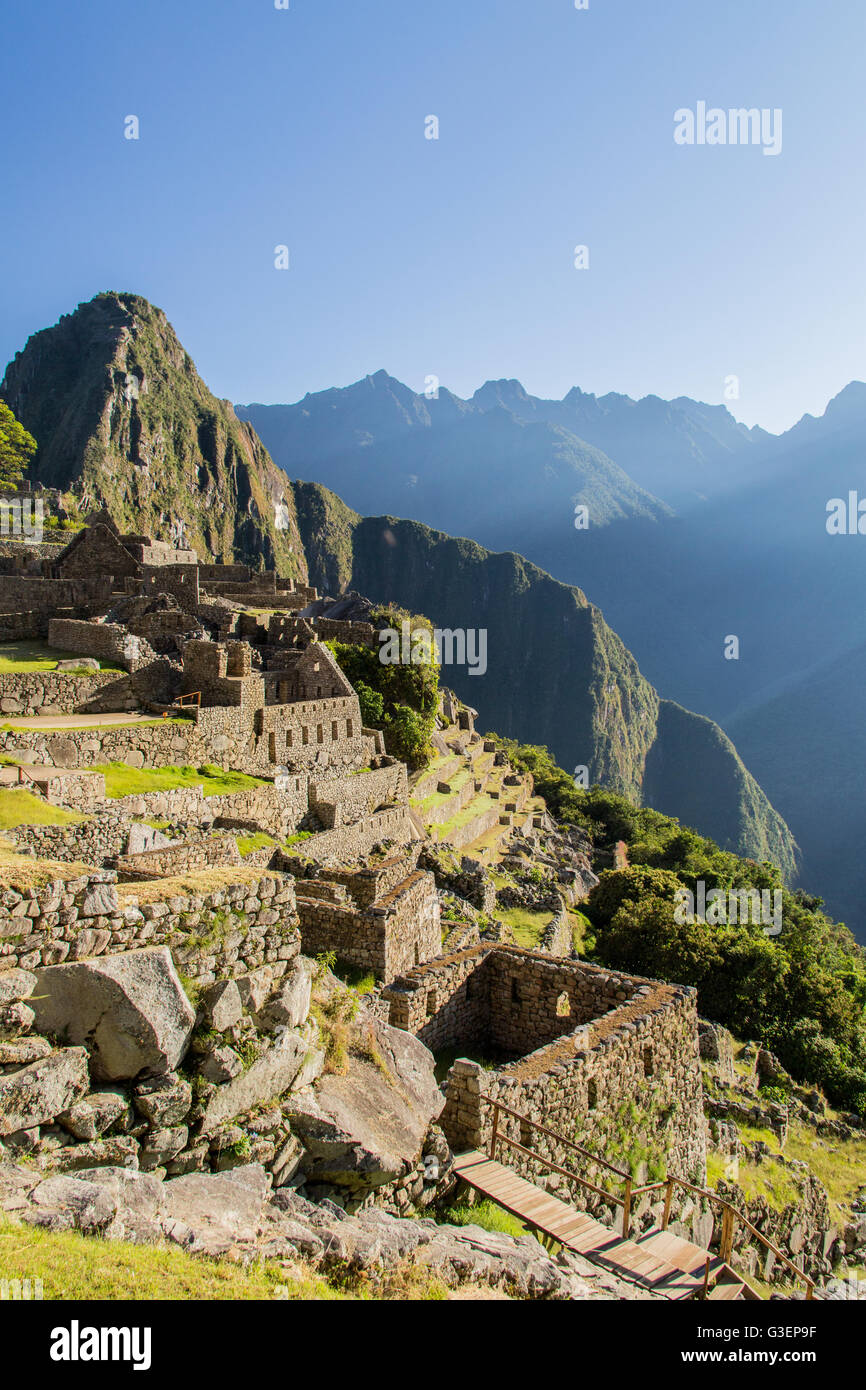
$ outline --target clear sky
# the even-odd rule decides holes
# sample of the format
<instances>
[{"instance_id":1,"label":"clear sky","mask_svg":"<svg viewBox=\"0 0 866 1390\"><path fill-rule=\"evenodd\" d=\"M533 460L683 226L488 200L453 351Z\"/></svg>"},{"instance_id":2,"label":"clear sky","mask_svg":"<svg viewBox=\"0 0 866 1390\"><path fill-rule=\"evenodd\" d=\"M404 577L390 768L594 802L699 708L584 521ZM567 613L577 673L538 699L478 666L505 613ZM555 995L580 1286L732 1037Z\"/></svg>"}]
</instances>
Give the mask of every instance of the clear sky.
<instances>
[{"instance_id":1,"label":"clear sky","mask_svg":"<svg viewBox=\"0 0 866 1390\"><path fill-rule=\"evenodd\" d=\"M463 396L491 377L518 377L535 395L560 396L571 387L722 401L727 376L740 378L737 417L778 431L823 406L850 378L866 378L863 71L866 25L864 0L593 0L581 11L569 0L292 0L285 11L264 0L4 0L3 27L0 358L4 364L32 333L104 288L139 291L164 309L212 390L239 403L286 401L384 368L418 390L430 373ZM782 108L782 152L769 157L758 147L674 144L674 112L701 102L720 107ZM290 270L274 269L274 247L290 247ZM127 115L139 116L140 140L123 138ZM589 246L589 269L573 268L577 244ZM425 140L426 116L440 119L439 140Z\"/></svg>"}]
</instances>

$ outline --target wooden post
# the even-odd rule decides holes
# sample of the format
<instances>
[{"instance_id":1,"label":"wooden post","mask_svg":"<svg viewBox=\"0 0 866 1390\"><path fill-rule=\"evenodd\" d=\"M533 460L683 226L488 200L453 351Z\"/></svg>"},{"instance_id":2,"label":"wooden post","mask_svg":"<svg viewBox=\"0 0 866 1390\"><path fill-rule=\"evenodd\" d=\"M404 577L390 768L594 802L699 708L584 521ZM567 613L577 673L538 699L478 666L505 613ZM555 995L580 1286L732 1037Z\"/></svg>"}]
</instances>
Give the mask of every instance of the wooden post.
<instances>
[{"instance_id":1,"label":"wooden post","mask_svg":"<svg viewBox=\"0 0 866 1390\"><path fill-rule=\"evenodd\" d=\"M674 1188L674 1180L668 1177L666 1187L664 1209L662 1223L662 1230L666 1230L669 1222L671 1210Z\"/></svg>"},{"instance_id":2,"label":"wooden post","mask_svg":"<svg viewBox=\"0 0 866 1390\"><path fill-rule=\"evenodd\" d=\"M705 1263L702 1296L706 1299L708 1291L709 1283L711 1261L709 1255Z\"/></svg>"},{"instance_id":3,"label":"wooden post","mask_svg":"<svg viewBox=\"0 0 866 1390\"><path fill-rule=\"evenodd\" d=\"M734 1209L725 1203L722 1214L719 1254L721 1260L725 1263L729 1263L732 1255L736 1213Z\"/></svg>"},{"instance_id":4,"label":"wooden post","mask_svg":"<svg viewBox=\"0 0 866 1390\"><path fill-rule=\"evenodd\" d=\"M498 1135L499 1106L494 1101L493 1106L493 1121L490 1145L490 1159L495 1161Z\"/></svg>"},{"instance_id":5,"label":"wooden post","mask_svg":"<svg viewBox=\"0 0 866 1390\"><path fill-rule=\"evenodd\" d=\"M630 1227L632 1192L632 1179L629 1177L625 1179L625 1188L623 1204L622 1231L623 1239L628 1239Z\"/></svg>"}]
</instances>

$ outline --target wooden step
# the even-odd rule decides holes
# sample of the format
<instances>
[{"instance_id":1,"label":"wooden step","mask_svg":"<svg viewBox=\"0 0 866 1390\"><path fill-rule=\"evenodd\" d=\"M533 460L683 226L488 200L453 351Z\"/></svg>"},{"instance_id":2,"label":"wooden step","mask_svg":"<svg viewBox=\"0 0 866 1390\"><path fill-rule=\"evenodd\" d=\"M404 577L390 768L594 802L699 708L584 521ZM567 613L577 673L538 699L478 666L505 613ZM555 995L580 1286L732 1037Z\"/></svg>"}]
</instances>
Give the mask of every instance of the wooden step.
<instances>
[{"instance_id":1,"label":"wooden step","mask_svg":"<svg viewBox=\"0 0 866 1390\"><path fill-rule=\"evenodd\" d=\"M730 1301L742 1299L745 1287L741 1282L717 1282L709 1291L707 1296L709 1301Z\"/></svg>"}]
</instances>

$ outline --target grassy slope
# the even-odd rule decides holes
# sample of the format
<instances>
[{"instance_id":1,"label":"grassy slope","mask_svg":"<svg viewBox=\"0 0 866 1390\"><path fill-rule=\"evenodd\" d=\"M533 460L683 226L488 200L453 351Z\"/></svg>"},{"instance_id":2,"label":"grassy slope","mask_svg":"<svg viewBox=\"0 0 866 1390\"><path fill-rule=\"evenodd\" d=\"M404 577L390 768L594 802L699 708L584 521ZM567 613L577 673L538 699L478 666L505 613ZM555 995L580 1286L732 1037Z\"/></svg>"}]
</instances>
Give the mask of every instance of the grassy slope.
<instances>
[{"instance_id":1,"label":"grassy slope","mask_svg":"<svg viewBox=\"0 0 866 1390\"><path fill-rule=\"evenodd\" d=\"M0 830L7 829L22 825L60 825L76 823L86 819L84 815L59 807L51 805L35 794L23 788L13 788L5 787L0 789Z\"/></svg>"},{"instance_id":2,"label":"grassy slope","mask_svg":"<svg viewBox=\"0 0 866 1390\"><path fill-rule=\"evenodd\" d=\"M195 1257L174 1247L138 1245L122 1241L103 1241L73 1232L52 1233L15 1223L0 1215L0 1268L4 1279L42 1280L44 1298L51 1300L88 1300L111 1301L140 1300L204 1301L223 1300L438 1300L448 1296L441 1282L419 1270L394 1270L381 1290L374 1291L360 1279L342 1284L335 1278L328 1279L299 1261L288 1267L273 1260L245 1268L231 1261Z\"/></svg>"},{"instance_id":3,"label":"grassy slope","mask_svg":"<svg viewBox=\"0 0 866 1390\"><path fill-rule=\"evenodd\" d=\"M248 789L267 784L264 780L243 773L225 770L216 767L198 768L191 766L169 766L147 769L135 769L121 762L95 766L90 770L104 773L107 798L116 798L201 785L205 796L214 796Z\"/></svg>"}]
</instances>

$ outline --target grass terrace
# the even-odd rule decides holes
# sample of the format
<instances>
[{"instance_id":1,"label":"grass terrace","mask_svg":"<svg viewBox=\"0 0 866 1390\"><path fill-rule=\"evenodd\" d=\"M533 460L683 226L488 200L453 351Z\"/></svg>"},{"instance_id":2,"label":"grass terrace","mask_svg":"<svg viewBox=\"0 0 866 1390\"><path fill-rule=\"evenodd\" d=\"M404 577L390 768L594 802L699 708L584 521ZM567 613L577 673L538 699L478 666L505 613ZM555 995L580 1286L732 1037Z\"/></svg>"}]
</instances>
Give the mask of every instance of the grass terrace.
<instances>
[{"instance_id":1,"label":"grass terrace","mask_svg":"<svg viewBox=\"0 0 866 1390\"><path fill-rule=\"evenodd\" d=\"M516 907L508 909L497 908L494 915L512 929L516 945L526 949L537 949L545 930L555 915L548 910L537 911Z\"/></svg>"},{"instance_id":2,"label":"grass terrace","mask_svg":"<svg viewBox=\"0 0 866 1390\"><path fill-rule=\"evenodd\" d=\"M184 874L140 881L129 881L116 884L120 903L128 904L131 898L140 903L159 901L173 897L203 896L223 888L244 884L255 885L268 873L260 867L228 865L196 870Z\"/></svg>"},{"instance_id":3,"label":"grass terrace","mask_svg":"<svg viewBox=\"0 0 866 1390\"><path fill-rule=\"evenodd\" d=\"M267 780L208 764L201 767L172 765L156 768L133 768L122 762L94 766L91 770L105 774L106 797L111 799L201 785L206 797L220 795L267 785Z\"/></svg>"},{"instance_id":4,"label":"grass terrace","mask_svg":"<svg viewBox=\"0 0 866 1390\"><path fill-rule=\"evenodd\" d=\"M93 867L77 861L65 862L33 857L19 853L9 840L0 836L0 886L14 888L20 891L39 888L52 881L64 880L93 873Z\"/></svg>"},{"instance_id":5,"label":"grass terrace","mask_svg":"<svg viewBox=\"0 0 866 1390\"><path fill-rule=\"evenodd\" d=\"M34 640L20 640L13 642L0 644L0 674L37 672L55 670L59 660L81 660L81 654L50 648L47 643ZM100 671L127 674L120 668L100 661ZM64 674L85 676L94 674L85 668L77 668Z\"/></svg>"},{"instance_id":6,"label":"grass terrace","mask_svg":"<svg viewBox=\"0 0 866 1390\"><path fill-rule=\"evenodd\" d=\"M27 789L15 787L0 788L0 830L9 829L24 825L65 825L80 822L88 818L83 814L50 804Z\"/></svg>"}]
</instances>

